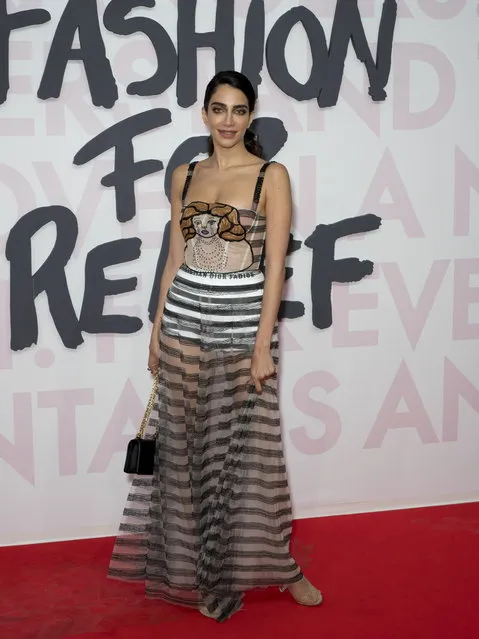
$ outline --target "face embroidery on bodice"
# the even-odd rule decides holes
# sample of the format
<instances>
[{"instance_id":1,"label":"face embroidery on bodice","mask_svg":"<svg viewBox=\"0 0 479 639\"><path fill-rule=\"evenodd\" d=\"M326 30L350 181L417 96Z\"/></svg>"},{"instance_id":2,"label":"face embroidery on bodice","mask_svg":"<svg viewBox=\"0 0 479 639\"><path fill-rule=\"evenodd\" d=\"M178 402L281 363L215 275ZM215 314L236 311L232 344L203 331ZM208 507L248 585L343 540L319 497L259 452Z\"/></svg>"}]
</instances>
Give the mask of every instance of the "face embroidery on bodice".
<instances>
[{"instance_id":1,"label":"face embroidery on bodice","mask_svg":"<svg viewBox=\"0 0 479 639\"><path fill-rule=\"evenodd\" d=\"M197 236L210 239L217 234L219 222L219 218L218 218L208 213L206 214L197 215L192 218L193 225Z\"/></svg>"},{"instance_id":2,"label":"face embroidery on bodice","mask_svg":"<svg viewBox=\"0 0 479 639\"><path fill-rule=\"evenodd\" d=\"M186 244L185 256L187 265L195 269L216 272L226 272L248 268L253 262L253 256L250 244L245 240L246 232L244 226L240 223L238 210L228 205L218 204L212 206L204 202L193 202L184 208L181 219L181 228Z\"/></svg>"}]
</instances>

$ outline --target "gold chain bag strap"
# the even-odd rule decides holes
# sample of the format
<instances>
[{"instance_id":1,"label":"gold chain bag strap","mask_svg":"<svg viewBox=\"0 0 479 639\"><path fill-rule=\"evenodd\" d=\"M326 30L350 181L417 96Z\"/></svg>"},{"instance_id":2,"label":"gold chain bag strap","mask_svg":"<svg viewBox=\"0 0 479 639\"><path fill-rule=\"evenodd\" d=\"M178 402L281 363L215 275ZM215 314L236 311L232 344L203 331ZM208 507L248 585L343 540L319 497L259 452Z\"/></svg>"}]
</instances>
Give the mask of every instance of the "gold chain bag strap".
<instances>
[{"instance_id":1,"label":"gold chain bag strap","mask_svg":"<svg viewBox=\"0 0 479 639\"><path fill-rule=\"evenodd\" d=\"M141 425L135 438L128 443L124 468L124 472L128 474L145 475L153 475L154 461L156 445L156 437L149 439L144 438L145 432L154 404L157 399L159 380L158 374L154 379L150 397L142 420Z\"/></svg>"}]
</instances>

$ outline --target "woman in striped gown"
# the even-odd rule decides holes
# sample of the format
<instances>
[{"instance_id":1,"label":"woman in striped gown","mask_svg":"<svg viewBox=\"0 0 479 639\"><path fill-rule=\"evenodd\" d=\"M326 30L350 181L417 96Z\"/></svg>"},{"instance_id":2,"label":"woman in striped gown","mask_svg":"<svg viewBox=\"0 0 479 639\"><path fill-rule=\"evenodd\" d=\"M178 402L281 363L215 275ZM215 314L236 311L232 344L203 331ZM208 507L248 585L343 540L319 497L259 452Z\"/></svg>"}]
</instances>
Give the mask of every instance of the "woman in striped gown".
<instances>
[{"instance_id":1,"label":"woman in striped gown","mask_svg":"<svg viewBox=\"0 0 479 639\"><path fill-rule=\"evenodd\" d=\"M110 565L110 577L145 581L147 595L200 609L203 614L223 622L241 607L244 592L252 588L276 585L289 592L302 605L319 605L323 596L304 576L289 553L292 515L281 437L277 390L278 340L277 316L284 281L285 261L291 222L291 195L287 170L281 165L262 162L258 140L249 129L255 105L255 92L246 77L236 72L220 72L210 81L205 94L203 118L211 133L209 159L175 169L172 185L172 212L169 255L162 278L159 299L150 345L149 368L160 377L158 400L148 426L149 437L158 432L154 476L134 479ZM266 269L261 268L264 249Z\"/></svg>"}]
</instances>

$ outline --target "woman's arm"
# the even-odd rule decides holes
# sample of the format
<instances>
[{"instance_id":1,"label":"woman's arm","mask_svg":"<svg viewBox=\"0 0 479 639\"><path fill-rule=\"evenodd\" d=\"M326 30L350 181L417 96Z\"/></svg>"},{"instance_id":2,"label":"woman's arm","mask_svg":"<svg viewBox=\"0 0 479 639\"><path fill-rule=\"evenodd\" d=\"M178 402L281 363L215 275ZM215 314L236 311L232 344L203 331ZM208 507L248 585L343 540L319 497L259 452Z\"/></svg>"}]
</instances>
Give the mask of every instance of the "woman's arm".
<instances>
[{"instance_id":1,"label":"woman's arm","mask_svg":"<svg viewBox=\"0 0 479 639\"><path fill-rule=\"evenodd\" d=\"M266 219L266 263L264 293L260 318L252 361L252 377L258 392L262 392L262 382L273 374L275 370L270 351L271 340L281 300L285 276L285 261L291 227L292 209L291 189L288 172L283 165L275 163L268 168L265 181L266 193L265 211Z\"/></svg>"},{"instance_id":2,"label":"woman's arm","mask_svg":"<svg viewBox=\"0 0 479 639\"><path fill-rule=\"evenodd\" d=\"M181 210L182 206L181 196L188 169L188 165L184 164L176 168L172 175L171 196L171 217L169 250L168 255L161 279L159 297L151 334L150 345L150 353L148 364L153 374L156 374L158 370L159 348L159 331L167 293L178 270L184 260L184 250L185 244L182 232L180 226Z\"/></svg>"}]
</instances>

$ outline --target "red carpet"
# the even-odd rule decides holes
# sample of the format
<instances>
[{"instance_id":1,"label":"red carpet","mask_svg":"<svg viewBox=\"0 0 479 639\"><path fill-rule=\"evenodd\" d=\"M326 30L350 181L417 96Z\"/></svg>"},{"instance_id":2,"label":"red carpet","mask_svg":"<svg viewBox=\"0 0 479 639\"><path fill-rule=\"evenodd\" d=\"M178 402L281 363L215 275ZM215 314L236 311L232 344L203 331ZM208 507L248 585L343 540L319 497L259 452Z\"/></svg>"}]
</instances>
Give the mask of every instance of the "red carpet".
<instances>
[{"instance_id":1,"label":"red carpet","mask_svg":"<svg viewBox=\"0 0 479 639\"><path fill-rule=\"evenodd\" d=\"M306 520L295 522L294 554L309 578L325 592L325 604L318 609L309 609L295 604L288 594L271 589L246 595L244 609L223 625L203 617L198 613L143 599L143 587L107 580L105 574L113 539L91 540L0 549L0 638L5 639L176 639L255 638L396 639L476 639L479 635L479 503L462 505Z\"/></svg>"}]
</instances>

